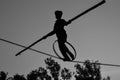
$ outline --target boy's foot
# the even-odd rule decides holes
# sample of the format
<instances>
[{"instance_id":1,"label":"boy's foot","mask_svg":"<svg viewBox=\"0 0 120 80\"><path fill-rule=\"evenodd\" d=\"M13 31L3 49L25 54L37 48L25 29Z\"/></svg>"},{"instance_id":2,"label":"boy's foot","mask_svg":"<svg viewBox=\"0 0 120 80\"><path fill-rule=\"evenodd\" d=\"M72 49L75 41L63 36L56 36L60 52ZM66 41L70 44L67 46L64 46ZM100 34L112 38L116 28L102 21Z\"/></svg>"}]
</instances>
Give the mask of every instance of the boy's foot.
<instances>
[{"instance_id":1,"label":"boy's foot","mask_svg":"<svg viewBox=\"0 0 120 80\"><path fill-rule=\"evenodd\" d=\"M64 58L63 61L72 61L70 59Z\"/></svg>"},{"instance_id":2,"label":"boy's foot","mask_svg":"<svg viewBox=\"0 0 120 80\"><path fill-rule=\"evenodd\" d=\"M72 62L75 58L76 57L72 54L69 54L71 58L71 60Z\"/></svg>"}]
</instances>

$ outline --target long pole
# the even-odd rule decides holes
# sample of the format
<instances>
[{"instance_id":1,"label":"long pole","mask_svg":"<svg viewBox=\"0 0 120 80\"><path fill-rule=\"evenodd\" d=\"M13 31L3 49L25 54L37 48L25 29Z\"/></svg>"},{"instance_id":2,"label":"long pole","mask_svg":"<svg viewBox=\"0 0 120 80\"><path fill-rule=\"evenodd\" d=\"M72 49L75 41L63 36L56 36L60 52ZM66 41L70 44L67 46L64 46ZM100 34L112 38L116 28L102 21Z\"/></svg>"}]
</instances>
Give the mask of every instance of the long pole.
<instances>
[{"instance_id":1,"label":"long pole","mask_svg":"<svg viewBox=\"0 0 120 80\"><path fill-rule=\"evenodd\" d=\"M102 1L98 3L90 8L81 13L73 18L69 20L71 22L82 16L92 10L98 7L106 2L107 1L103 0Z\"/></svg>"},{"instance_id":2,"label":"long pole","mask_svg":"<svg viewBox=\"0 0 120 80\"><path fill-rule=\"evenodd\" d=\"M21 53L27 50L39 42L43 40L46 36L47 35L44 36L33 43L19 52L14 56L17 56L21 54ZM48 32L47 36L49 34Z\"/></svg>"}]
</instances>

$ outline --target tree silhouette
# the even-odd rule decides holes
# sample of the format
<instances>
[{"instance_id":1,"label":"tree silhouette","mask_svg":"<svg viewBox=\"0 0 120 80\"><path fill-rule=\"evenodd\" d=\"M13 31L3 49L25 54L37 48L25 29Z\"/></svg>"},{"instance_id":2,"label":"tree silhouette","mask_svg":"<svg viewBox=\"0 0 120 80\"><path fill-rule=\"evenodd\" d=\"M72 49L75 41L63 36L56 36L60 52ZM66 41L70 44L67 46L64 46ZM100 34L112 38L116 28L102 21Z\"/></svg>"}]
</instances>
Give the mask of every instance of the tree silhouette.
<instances>
[{"instance_id":1,"label":"tree silhouette","mask_svg":"<svg viewBox=\"0 0 120 80\"><path fill-rule=\"evenodd\" d=\"M18 74L14 75L13 80L25 80L27 79L23 76L25 75L21 75Z\"/></svg>"},{"instance_id":2,"label":"tree silhouette","mask_svg":"<svg viewBox=\"0 0 120 80\"><path fill-rule=\"evenodd\" d=\"M72 72L71 73L70 69L65 68L61 69L60 63L59 65L55 60L50 57L51 58L46 58L45 60L46 68L40 67L38 69L32 70L29 74L28 72L27 76L16 74L11 77L9 77L7 78L8 73L4 72L5 71L0 71L0 80L71 80L73 76L75 79L76 80L110 80L110 77L109 76L105 78L102 78L100 68L101 70L100 64L97 63L99 63L98 61L94 61L86 60L84 64L81 64L83 65L77 63L77 64L74 65L76 71Z\"/></svg>"},{"instance_id":3,"label":"tree silhouette","mask_svg":"<svg viewBox=\"0 0 120 80\"><path fill-rule=\"evenodd\" d=\"M48 69L49 69L51 74L54 79L55 80L59 80L59 77L58 79L61 67L56 61L55 63L55 59L54 61L51 57L46 59L45 58L45 62L47 66L45 67Z\"/></svg>"},{"instance_id":4,"label":"tree silhouette","mask_svg":"<svg viewBox=\"0 0 120 80\"><path fill-rule=\"evenodd\" d=\"M47 80L47 79L51 80L51 78L48 74L47 70L45 68L39 67L39 69L34 70L30 72L27 76L27 80L39 80L37 79L44 80L44 79Z\"/></svg>"},{"instance_id":5,"label":"tree silhouette","mask_svg":"<svg viewBox=\"0 0 120 80\"><path fill-rule=\"evenodd\" d=\"M51 77L48 75L47 70L41 67L39 67L38 72L38 76L41 80L45 79L48 80L46 79L51 80Z\"/></svg>"},{"instance_id":6,"label":"tree silhouette","mask_svg":"<svg viewBox=\"0 0 120 80\"><path fill-rule=\"evenodd\" d=\"M91 60L86 60L84 64L83 65L82 67L80 64L76 64L75 66L76 70L76 75L75 76L76 80L101 80L100 66L100 65L96 63L99 61L91 62L89 61Z\"/></svg>"},{"instance_id":7,"label":"tree silhouette","mask_svg":"<svg viewBox=\"0 0 120 80\"><path fill-rule=\"evenodd\" d=\"M37 80L38 75L38 71L36 70L32 70L27 76L27 80Z\"/></svg>"},{"instance_id":8,"label":"tree silhouette","mask_svg":"<svg viewBox=\"0 0 120 80\"><path fill-rule=\"evenodd\" d=\"M61 75L61 76L63 80L67 80L71 79L72 75L72 71L71 73L70 70L66 68L64 68L63 70L62 68Z\"/></svg>"},{"instance_id":9,"label":"tree silhouette","mask_svg":"<svg viewBox=\"0 0 120 80\"><path fill-rule=\"evenodd\" d=\"M5 71L0 71L0 80L6 80L8 73L3 72Z\"/></svg>"}]
</instances>

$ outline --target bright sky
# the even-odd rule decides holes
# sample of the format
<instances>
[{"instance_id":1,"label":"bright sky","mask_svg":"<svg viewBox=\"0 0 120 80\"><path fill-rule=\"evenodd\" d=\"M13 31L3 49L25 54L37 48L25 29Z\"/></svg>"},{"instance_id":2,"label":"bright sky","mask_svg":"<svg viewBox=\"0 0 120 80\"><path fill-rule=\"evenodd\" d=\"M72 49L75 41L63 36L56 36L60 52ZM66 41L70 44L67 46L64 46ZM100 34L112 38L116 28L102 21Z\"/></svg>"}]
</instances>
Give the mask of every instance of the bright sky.
<instances>
[{"instance_id":1,"label":"bright sky","mask_svg":"<svg viewBox=\"0 0 120 80\"><path fill-rule=\"evenodd\" d=\"M64 20L68 20L101 1L102 0L48 0L0 0L0 38L3 38L23 45L27 46L43 36L52 30L55 22L54 11L57 10L62 10L64 14L63 15ZM77 60L83 61L88 59L93 60L99 60L99 62L104 63L116 64L120 64L120 56L119 52L120 48L120 25L120 5L119 7L120 0L108 0L105 4L81 17L65 28L68 34L68 40L75 48L77 52L77 56L76 60L79 61ZM3 70L9 72L10 76L16 73L25 74L23 73L28 73L32 70L37 68L41 66L45 67L44 61L48 56L43 55L29 50L23 53L23 55L17 57L13 56L18 52L23 49L23 48L13 45L0 41L0 70ZM56 38L55 36L52 36L34 46L33 48L37 49L44 52L54 55L52 48L52 44ZM111 80L119 80L120 78L120 68L114 67L109 67L101 66L101 68L103 75L107 75L111 76ZM67 67L70 66L74 67L74 64L69 63L65 63L56 59L54 60L58 61L63 66Z\"/></svg>"}]
</instances>

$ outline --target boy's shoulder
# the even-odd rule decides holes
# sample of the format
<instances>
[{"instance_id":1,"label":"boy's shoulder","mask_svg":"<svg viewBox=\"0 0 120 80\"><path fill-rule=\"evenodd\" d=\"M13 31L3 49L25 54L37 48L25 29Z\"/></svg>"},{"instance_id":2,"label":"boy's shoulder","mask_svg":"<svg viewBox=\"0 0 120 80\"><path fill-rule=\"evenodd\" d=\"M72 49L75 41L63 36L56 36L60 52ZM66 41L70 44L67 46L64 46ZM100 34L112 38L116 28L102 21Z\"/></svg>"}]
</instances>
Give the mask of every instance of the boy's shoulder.
<instances>
[{"instance_id":1,"label":"boy's shoulder","mask_svg":"<svg viewBox=\"0 0 120 80\"><path fill-rule=\"evenodd\" d=\"M67 22L63 19L61 19L61 22Z\"/></svg>"},{"instance_id":2,"label":"boy's shoulder","mask_svg":"<svg viewBox=\"0 0 120 80\"><path fill-rule=\"evenodd\" d=\"M56 23L60 23L65 24L67 22L63 19L58 19L60 20L56 20Z\"/></svg>"},{"instance_id":3,"label":"boy's shoulder","mask_svg":"<svg viewBox=\"0 0 120 80\"><path fill-rule=\"evenodd\" d=\"M65 19L60 19L63 21L65 21Z\"/></svg>"}]
</instances>

